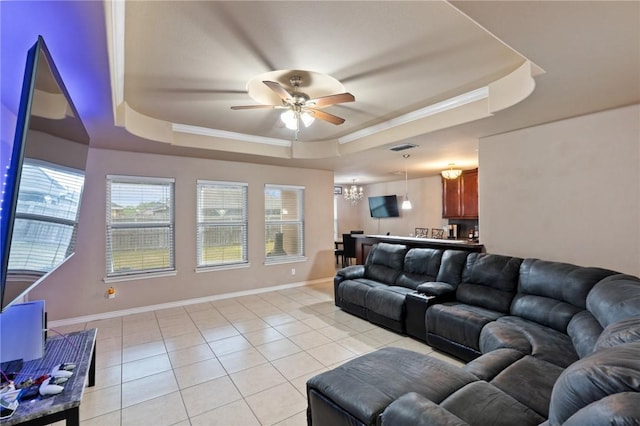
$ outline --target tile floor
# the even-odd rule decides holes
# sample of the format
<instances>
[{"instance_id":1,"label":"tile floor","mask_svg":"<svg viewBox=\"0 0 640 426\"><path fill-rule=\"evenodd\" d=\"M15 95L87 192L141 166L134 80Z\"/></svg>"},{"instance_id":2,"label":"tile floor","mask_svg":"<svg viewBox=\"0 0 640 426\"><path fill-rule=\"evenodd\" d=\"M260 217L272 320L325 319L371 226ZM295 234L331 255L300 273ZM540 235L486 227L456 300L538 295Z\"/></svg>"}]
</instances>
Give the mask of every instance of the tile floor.
<instances>
[{"instance_id":1,"label":"tile floor","mask_svg":"<svg viewBox=\"0 0 640 426\"><path fill-rule=\"evenodd\" d=\"M81 424L85 426L242 425L306 425L306 380L314 375L332 368L350 359L385 346L398 346L439 357L459 365L458 361L435 352L425 344L380 328L336 308L333 302L333 282L323 284L150 312L57 328L63 333L88 328L98 328L96 386L86 390L80 409Z\"/></svg>"}]
</instances>

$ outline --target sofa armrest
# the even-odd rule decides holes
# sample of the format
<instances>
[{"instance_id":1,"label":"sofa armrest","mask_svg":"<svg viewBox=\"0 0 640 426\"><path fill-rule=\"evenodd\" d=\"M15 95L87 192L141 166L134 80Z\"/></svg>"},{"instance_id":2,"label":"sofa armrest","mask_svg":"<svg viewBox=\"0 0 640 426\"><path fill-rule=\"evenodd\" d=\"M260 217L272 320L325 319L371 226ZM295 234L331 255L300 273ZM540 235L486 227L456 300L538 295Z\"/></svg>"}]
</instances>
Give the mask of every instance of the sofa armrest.
<instances>
[{"instance_id":1,"label":"sofa armrest","mask_svg":"<svg viewBox=\"0 0 640 426\"><path fill-rule=\"evenodd\" d=\"M448 283L442 282L427 282L421 284L417 286L416 290L421 293L434 296L440 296L451 293L455 292L456 288L452 285Z\"/></svg>"},{"instance_id":2,"label":"sofa armrest","mask_svg":"<svg viewBox=\"0 0 640 426\"><path fill-rule=\"evenodd\" d=\"M364 265L351 265L353 266L348 266L337 271L337 275L343 278L343 280L360 278L364 277L365 269Z\"/></svg>"},{"instance_id":3,"label":"sofa armrest","mask_svg":"<svg viewBox=\"0 0 640 426\"><path fill-rule=\"evenodd\" d=\"M424 426L431 425L454 426L468 426L468 424L455 415L419 394L412 392L402 396L389 405L380 415L380 424L383 426L406 425Z\"/></svg>"}]
</instances>

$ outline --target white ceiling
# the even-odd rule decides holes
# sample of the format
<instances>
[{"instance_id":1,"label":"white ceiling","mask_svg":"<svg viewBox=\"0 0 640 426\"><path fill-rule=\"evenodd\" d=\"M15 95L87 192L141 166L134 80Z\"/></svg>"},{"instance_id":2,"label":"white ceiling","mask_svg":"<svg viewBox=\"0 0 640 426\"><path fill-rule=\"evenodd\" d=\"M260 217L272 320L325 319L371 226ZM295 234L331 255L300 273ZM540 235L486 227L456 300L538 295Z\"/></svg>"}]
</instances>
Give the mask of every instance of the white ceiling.
<instances>
[{"instance_id":1,"label":"white ceiling","mask_svg":"<svg viewBox=\"0 0 640 426\"><path fill-rule=\"evenodd\" d=\"M480 137L611 108L640 102L640 2L586 1L484 1L454 2L432 1L306 1L296 2L246 1L165 1L147 2L127 0L119 23L124 22L124 37L115 53L122 55L121 96L131 110L162 123L173 123L291 141L293 132L279 125L278 110L231 110L230 106L256 103L246 93L246 83L258 74L281 69L309 70L333 75L357 101L328 107L325 111L347 119L340 127L318 121L300 133L298 143L321 151L328 143L335 147L332 155L291 156L291 148L280 148L277 155L257 149L237 149L243 142L184 144L180 146L140 138L113 126L94 127L107 133L91 138L94 147L192 156L334 170L336 183L350 183L352 179L365 183L399 179L395 171L404 170L403 155L386 149L403 141L419 145L410 151L409 177L435 175L451 161L466 169L478 166L477 146ZM528 60L545 71L535 75L535 91L516 105L481 119L421 134L403 127L389 139L352 148L336 139L483 86L511 73ZM112 32L109 18L105 27L97 25L95 31ZM113 48L110 63L112 72L117 69ZM113 121L113 107L101 112ZM119 91L112 74L112 91Z\"/></svg>"}]
</instances>

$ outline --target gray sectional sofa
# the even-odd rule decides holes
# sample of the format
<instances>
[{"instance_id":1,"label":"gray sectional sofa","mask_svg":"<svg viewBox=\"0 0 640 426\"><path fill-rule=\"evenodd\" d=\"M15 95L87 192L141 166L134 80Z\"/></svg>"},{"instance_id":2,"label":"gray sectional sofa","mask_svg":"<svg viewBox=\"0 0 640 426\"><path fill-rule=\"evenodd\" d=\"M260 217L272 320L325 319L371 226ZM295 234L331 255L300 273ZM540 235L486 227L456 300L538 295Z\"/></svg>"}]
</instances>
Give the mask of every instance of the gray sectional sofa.
<instances>
[{"instance_id":1,"label":"gray sectional sofa","mask_svg":"<svg viewBox=\"0 0 640 426\"><path fill-rule=\"evenodd\" d=\"M401 333L411 330L424 330L423 335L412 335L469 363L460 369L436 358L397 348L386 348L362 356L310 379L307 383L309 425L598 425L603 424L640 425L640 279L599 268L582 267L564 263L480 253L427 249L408 249L404 246L381 243L372 249L365 263L340 270L334 280L336 305L346 311ZM410 327L416 316L407 300L423 300L422 328Z\"/></svg>"}]
</instances>

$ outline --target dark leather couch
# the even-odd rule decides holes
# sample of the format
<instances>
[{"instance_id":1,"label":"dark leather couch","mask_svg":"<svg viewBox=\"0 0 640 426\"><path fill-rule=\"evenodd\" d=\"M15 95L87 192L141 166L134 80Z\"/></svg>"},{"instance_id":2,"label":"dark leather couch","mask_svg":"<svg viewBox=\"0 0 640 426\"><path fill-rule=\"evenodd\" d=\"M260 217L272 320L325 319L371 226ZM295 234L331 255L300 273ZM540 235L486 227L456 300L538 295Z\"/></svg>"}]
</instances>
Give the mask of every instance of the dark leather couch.
<instances>
[{"instance_id":1,"label":"dark leather couch","mask_svg":"<svg viewBox=\"0 0 640 426\"><path fill-rule=\"evenodd\" d=\"M386 348L360 357L310 379L307 384L309 425L538 425L592 425L609 424L640 425L640 278L604 270L536 259L524 259L490 254L418 253L430 261L429 274L416 274L410 286L400 286L399 276L407 273L404 260L400 262L400 253L409 254L405 247L381 247L374 249L379 252L357 268L339 272L335 280L336 304L344 309L401 332L403 318L398 295L405 291L391 287L413 288L436 295L438 303L431 304L426 311L427 343L469 362L462 368L454 367L441 360L398 348ZM367 274L367 268L381 263L390 249L392 260L385 260L383 275ZM392 300L393 310L372 299ZM419 283L423 276L435 277L436 281ZM437 272L433 269L440 259Z\"/></svg>"}]
</instances>

